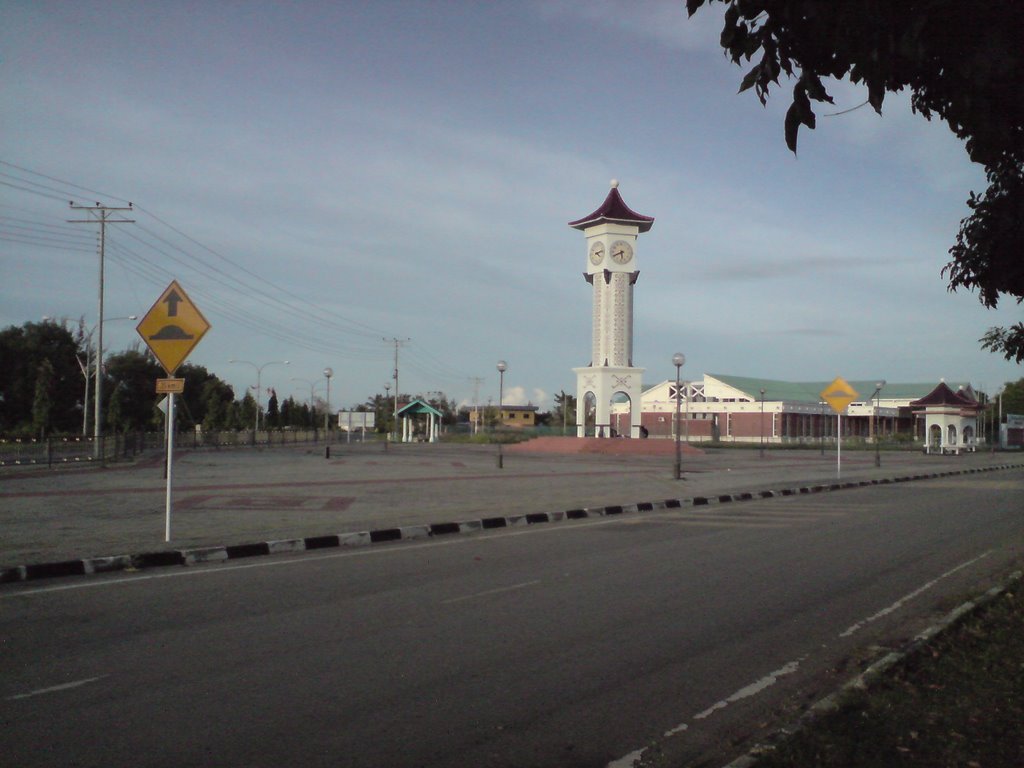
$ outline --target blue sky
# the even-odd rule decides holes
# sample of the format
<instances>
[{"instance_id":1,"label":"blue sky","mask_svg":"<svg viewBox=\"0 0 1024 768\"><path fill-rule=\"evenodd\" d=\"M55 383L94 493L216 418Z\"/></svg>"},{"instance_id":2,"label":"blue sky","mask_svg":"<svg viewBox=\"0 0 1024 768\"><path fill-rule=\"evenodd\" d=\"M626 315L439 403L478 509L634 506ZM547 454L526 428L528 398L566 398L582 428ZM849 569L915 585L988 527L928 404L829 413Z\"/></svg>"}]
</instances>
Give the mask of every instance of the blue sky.
<instances>
[{"instance_id":1,"label":"blue sky","mask_svg":"<svg viewBox=\"0 0 1024 768\"><path fill-rule=\"evenodd\" d=\"M213 325L191 357L242 390L256 382L253 369L227 360L292 361L263 370L262 384L303 399L325 366L333 367L332 405L353 406L391 383L394 346L383 339L401 338L400 382L403 393L440 391L462 400L497 398L496 360L507 359L506 400L550 408L553 393L576 388L571 368L589 362L590 311L582 234L565 225L597 208L614 177L627 204L657 221L638 243L634 360L651 384L673 375L672 353L686 353L685 376L716 373L796 380L884 378L893 381L968 380L989 391L1022 375L1020 368L978 348L986 328L1020 320L1016 303L987 312L971 293L949 294L941 274L970 190L983 190L984 177L945 126L912 115L906 97L888 96L882 118L867 107L829 118L866 100L862 90L834 83L835 108L818 109L818 130L801 132L798 158L783 145L782 125L791 85L785 82L764 109L751 92L736 95L744 71L728 62L719 50L717 10L688 19L682 2L341 3L177 2L6 2L0 42L0 327L48 316L96 320L96 227L71 224L68 203L136 204L135 223L108 227L105 316L141 315L176 278ZM132 322L105 325L107 349L121 350L138 340Z\"/></svg>"}]
</instances>

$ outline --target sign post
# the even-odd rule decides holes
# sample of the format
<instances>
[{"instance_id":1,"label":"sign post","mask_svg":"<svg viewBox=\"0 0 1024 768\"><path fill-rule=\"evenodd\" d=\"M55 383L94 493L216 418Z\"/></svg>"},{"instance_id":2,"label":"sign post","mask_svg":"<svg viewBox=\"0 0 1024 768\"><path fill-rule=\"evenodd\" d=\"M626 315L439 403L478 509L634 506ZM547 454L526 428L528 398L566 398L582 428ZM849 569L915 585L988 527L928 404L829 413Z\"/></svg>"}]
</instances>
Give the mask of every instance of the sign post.
<instances>
[{"instance_id":1,"label":"sign post","mask_svg":"<svg viewBox=\"0 0 1024 768\"><path fill-rule=\"evenodd\" d=\"M842 432L841 417L842 413L859 395L844 379L838 377L821 392L820 397L837 413L837 478L841 478L841 450Z\"/></svg>"},{"instance_id":2,"label":"sign post","mask_svg":"<svg viewBox=\"0 0 1024 768\"><path fill-rule=\"evenodd\" d=\"M173 378L175 372L209 329L210 325L177 282L173 280L167 288L142 319L137 327L137 331L169 376L156 382L156 392L167 394L167 445L165 519L165 541L170 542L170 532L172 493L175 404L176 395L184 392L184 379Z\"/></svg>"}]
</instances>

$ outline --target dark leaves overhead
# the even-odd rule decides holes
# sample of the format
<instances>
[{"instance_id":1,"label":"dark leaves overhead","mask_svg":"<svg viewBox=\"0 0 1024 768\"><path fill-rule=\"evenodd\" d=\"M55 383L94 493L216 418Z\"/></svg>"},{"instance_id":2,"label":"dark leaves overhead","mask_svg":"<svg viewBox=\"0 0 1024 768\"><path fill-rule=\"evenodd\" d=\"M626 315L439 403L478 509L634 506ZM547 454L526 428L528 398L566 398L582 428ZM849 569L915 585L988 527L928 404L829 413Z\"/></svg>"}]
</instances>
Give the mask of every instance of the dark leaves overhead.
<instances>
[{"instance_id":1,"label":"dark leaves overhead","mask_svg":"<svg viewBox=\"0 0 1024 768\"><path fill-rule=\"evenodd\" d=\"M813 102L833 103L823 84L825 78L846 79L867 89L867 101L880 115L886 93L909 90L913 110L928 119L938 115L964 143L970 159L985 166L990 189L968 201L972 214L962 221L956 245L949 250L953 260L943 268L951 289L977 290L984 305L994 308L1002 294L1024 299L1024 182L1024 46L1019 42L1024 23L1024 1L912 0L685 0L689 15L714 2L727 4L720 43L731 60L741 66L761 51L759 61L742 77L739 92L753 89L763 105L782 72L797 80L784 124L786 146L795 153L800 126L815 129ZM986 347L1017 351L1024 346L1024 328L1020 324L985 337Z\"/></svg>"}]
</instances>

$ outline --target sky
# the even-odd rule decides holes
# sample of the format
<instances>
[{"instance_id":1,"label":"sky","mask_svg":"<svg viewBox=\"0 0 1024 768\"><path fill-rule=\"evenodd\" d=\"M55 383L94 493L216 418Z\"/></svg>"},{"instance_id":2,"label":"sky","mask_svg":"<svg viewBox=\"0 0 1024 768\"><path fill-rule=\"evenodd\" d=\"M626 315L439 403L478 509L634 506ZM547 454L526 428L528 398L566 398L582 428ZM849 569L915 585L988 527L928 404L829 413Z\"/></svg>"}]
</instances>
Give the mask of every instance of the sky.
<instances>
[{"instance_id":1,"label":"sky","mask_svg":"<svg viewBox=\"0 0 1024 768\"><path fill-rule=\"evenodd\" d=\"M626 204L656 222L638 241L633 356L649 385L674 376L673 353L685 353L684 379L714 373L796 381L887 379L896 382L968 381L986 392L1023 376L1021 368L979 348L987 328L1020 321L1020 307L1010 299L987 311L973 293L949 293L942 274L971 190L984 190L984 176L945 125L912 114L906 95L887 95L882 116L863 106L867 94L846 82L828 85L836 106L817 106L818 128L801 132L797 157L784 146L783 119L793 84L783 81L763 108L752 91L736 93L743 74L719 49L720 11L704 9L688 20L683 0L451 2L64 2L0 0L0 328L50 317L95 325L98 311L98 225L67 223L88 216L68 204L134 207L110 214L133 222L106 226L104 347L116 353L140 342L130 315L143 316L173 279L178 281L212 326L188 358L233 384L238 396L255 383L300 400L326 394L322 370L332 367L331 402L335 409L355 406L391 386L396 346L402 395L441 393L461 403L498 401L497 361L505 359L504 402L550 408L555 394L576 391L572 368L589 363L591 310L583 234L566 225L599 207L615 178Z\"/></svg>"}]
</instances>

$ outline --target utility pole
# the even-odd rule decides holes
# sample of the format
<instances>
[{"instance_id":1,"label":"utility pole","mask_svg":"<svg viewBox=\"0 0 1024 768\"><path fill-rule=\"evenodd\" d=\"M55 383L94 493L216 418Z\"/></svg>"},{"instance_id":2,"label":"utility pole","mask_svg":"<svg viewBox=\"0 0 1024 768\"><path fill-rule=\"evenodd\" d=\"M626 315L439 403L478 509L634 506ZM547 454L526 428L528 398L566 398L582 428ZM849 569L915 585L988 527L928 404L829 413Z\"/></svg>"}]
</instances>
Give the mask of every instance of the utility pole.
<instances>
[{"instance_id":1,"label":"utility pole","mask_svg":"<svg viewBox=\"0 0 1024 768\"><path fill-rule=\"evenodd\" d=\"M98 296L97 333L97 347L95 377L94 436L94 456L98 459L102 458L101 448L102 426L101 411L102 387L104 287L105 235L106 224L134 223L134 220L121 218L111 218L112 213L120 211L133 211L131 202L127 207L118 207L104 206L98 202L93 206L76 205L73 201L69 201L70 209L89 211L89 218L78 220L69 220L69 223L100 224Z\"/></svg>"},{"instance_id":2,"label":"utility pole","mask_svg":"<svg viewBox=\"0 0 1024 768\"><path fill-rule=\"evenodd\" d=\"M393 378L395 383L394 410L394 418L395 438L398 439L398 423L397 419L399 396L399 350L401 346L411 342L411 338L400 339L396 337L389 338L383 337L384 342L394 344L394 363Z\"/></svg>"},{"instance_id":3,"label":"utility pole","mask_svg":"<svg viewBox=\"0 0 1024 768\"><path fill-rule=\"evenodd\" d=\"M474 388L473 401L473 412L474 416L472 434L477 434L479 427L479 409L478 405L479 401L479 386L485 381L485 377L469 377L469 379L473 384Z\"/></svg>"}]
</instances>

